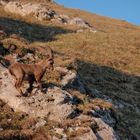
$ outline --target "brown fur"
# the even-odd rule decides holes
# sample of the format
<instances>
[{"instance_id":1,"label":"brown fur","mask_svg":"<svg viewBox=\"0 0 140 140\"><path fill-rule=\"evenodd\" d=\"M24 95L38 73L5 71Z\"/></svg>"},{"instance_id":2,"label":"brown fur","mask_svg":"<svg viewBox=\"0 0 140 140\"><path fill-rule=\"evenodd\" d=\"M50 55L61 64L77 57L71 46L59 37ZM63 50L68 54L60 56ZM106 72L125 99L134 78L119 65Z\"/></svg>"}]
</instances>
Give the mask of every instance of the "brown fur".
<instances>
[{"instance_id":1,"label":"brown fur","mask_svg":"<svg viewBox=\"0 0 140 140\"><path fill-rule=\"evenodd\" d=\"M24 79L26 78L24 77L28 77L28 79L30 86L31 87L34 81L36 81L42 91L42 89L41 80L43 76L47 69L53 70L53 64L54 62L53 57L53 53L50 47L47 47L48 51L48 55L47 53L46 58L35 64L25 64L19 63L17 62L13 64L9 67L9 71L15 78L16 79L15 86L18 90L20 93L21 95L22 93L22 92L20 88Z\"/></svg>"}]
</instances>

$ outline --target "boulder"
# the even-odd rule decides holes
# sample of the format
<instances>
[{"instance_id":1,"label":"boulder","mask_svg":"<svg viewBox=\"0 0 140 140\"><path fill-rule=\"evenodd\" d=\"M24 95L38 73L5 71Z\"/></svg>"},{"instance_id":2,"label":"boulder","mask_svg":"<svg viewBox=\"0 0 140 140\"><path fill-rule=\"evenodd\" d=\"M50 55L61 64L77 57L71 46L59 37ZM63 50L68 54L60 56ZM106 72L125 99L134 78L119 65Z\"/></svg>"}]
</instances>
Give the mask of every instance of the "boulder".
<instances>
[{"instance_id":1,"label":"boulder","mask_svg":"<svg viewBox=\"0 0 140 140\"><path fill-rule=\"evenodd\" d=\"M6 5L9 1L10 0L0 0L0 5Z\"/></svg>"},{"instance_id":2,"label":"boulder","mask_svg":"<svg viewBox=\"0 0 140 140\"><path fill-rule=\"evenodd\" d=\"M81 18L77 17L74 18L69 21L70 24L78 25L79 26L88 28L92 26L90 25L89 24L89 23Z\"/></svg>"},{"instance_id":3,"label":"boulder","mask_svg":"<svg viewBox=\"0 0 140 140\"><path fill-rule=\"evenodd\" d=\"M120 140L120 139L113 129L113 128L108 125L104 122L103 121L101 118L94 118L94 121L97 123L98 129L96 133L96 135L98 139L99 140Z\"/></svg>"},{"instance_id":4,"label":"boulder","mask_svg":"<svg viewBox=\"0 0 140 140\"><path fill-rule=\"evenodd\" d=\"M84 133L80 135L73 138L70 139L72 140L98 140L95 134L96 133L93 133L92 129L89 127L77 127L73 130L76 131L81 131Z\"/></svg>"},{"instance_id":5,"label":"boulder","mask_svg":"<svg viewBox=\"0 0 140 140\"><path fill-rule=\"evenodd\" d=\"M28 114L33 117L47 117L51 120L56 120L61 122L61 121L69 116L73 111L71 102L72 98L70 94L68 92L57 87L49 88L48 89L46 94L42 94L39 90L35 89L35 95L28 97L17 97L19 94L14 85L14 80L9 73L7 69L2 66L0 66L1 75L0 80L1 83L0 88L0 99L1 99L7 103L13 110L18 111L26 112ZM68 103L64 102L67 98L67 102Z\"/></svg>"},{"instance_id":6,"label":"boulder","mask_svg":"<svg viewBox=\"0 0 140 140\"><path fill-rule=\"evenodd\" d=\"M52 10L46 7L42 7L38 9L39 10L34 11L34 15L37 19L42 20L49 20L53 18L54 18L55 14L56 15L55 11Z\"/></svg>"},{"instance_id":7,"label":"boulder","mask_svg":"<svg viewBox=\"0 0 140 140\"><path fill-rule=\"evenodd\" d=\"M113 127L116 125L116 119L110 115L112 114L110 110L104 110L106 109L102 110L104 109L99 109L97 110L91 110L91 115L92 113L93 117L98 117L102 118L102 120L110 126ZM98 106L97 105L97 107L98 107Z\"/></svg>"},{"instance_id":8,"label":"boulder","mask_svg":"<svg viewBox=\"0 0 140 140\"><path fill-rule=\"evenodd\" d=\"M40 5L41 4L31 4L33 3L22 4L21 2L13 1L15 2L10 1L12 2L7 3L4 8L6 12L7 11L8 11L12 13L16 13L22 15L20 16L25 16L35 12L37 9L38 11L38 9Z\"/></svg>"},{"instance_id":9,"label":"boulder","mask_svg":"<svg viewBox=\"0 0 140 140\"><path fill-rule=\"evenodd\" d=\"M82 80L76 71L69 70L65 68L59 67L54 68L61 73L63 73L63 75L60 82L60 85L65 88L69 88L78 90L82 93L86 93L86 88Z\"/></svg>"},{"instance_id":10,"label":"boulder","mask_svg":"<svg viewBox=\"0 0 140 140\"><path fill-rule=\"evenodd\" d=\"M120 140L120 139L119 137L113 129L112 127L111 127L107 124L100 118L93 117L84 115L81 115L77 118L82 121L83 121L83 122L88 120L89 121L91 122L91 127L96 136L96 139L99 140Z\"/></svg>"},{"instance_id":11,"label":"boulder","mask_svg":"<svg viewBox=\"0 0 140 140\"><path fill-rule=\"evenodd\" d=\"M45 5L41 3L33 3L29 2L25 4L24 4L21 2L15 1L11 2L13 1L6 3L4 6L5 11L9 11L9 12L18 14L22 16L27 16L25 15L33 14L33 16L39 20L51 20L53 22L57 22L63 24L75 25L80 27L83 28L88 29L93 32L97 32L96 31L93 27L92 25L91 25L85 20L79 17L71 18L67 15L61 14L59 14L57 13L46 5ZM80 32L83 30L79 30L76 32Z\"/></svg>"},{"instance_id":12,"label":"boulder","mask_svg":"<svg viewBox=\"0 0 140 140\"><path fill-rule=\"evenodd\" d=\"M39 117L40 119L35 125L33 128L36 129L46 124L46 120L43 118L46 118L53 121L62 123L64 119L65 120L70 119L70 117L73 113L75 111L72 103L74 97L65 90L62 90L61 88L54 86L50 87L46 90L46 94L42 93L41 92L41 91L34 87L33 94L32 96L26 97L17 97L19 94L17 90L14 85L14 80L11 76L6 68L2 66L0 66L0 99L7 103L11 108L15 111L25 112L27 114L31 117ZM119 138L116 134L112 127L111 127L103 121L102 116L99 116L97 119L95 116L91 116L79 114L71 118L72 119L73 119L75 123L72 123L67 129L72 137L71 136L71 140L119 140ZM70 83L76 78L76 74L71 78L67 78L72 74L69 74L73 72L64 68L58 67L56 69L62 72L65 72L65 76L62 79L61 83L63 83L63 79L65 81L64 84L66 86ZM67 134L64 130L64 128L53 128L53 131L57 134L61 135L62 136L62 140L67 140L68 138ZM60 139L54 136L53 135L52 139ZM100 109L101 108L96 109L99 111Z\"/></svg>"}]
</instances>

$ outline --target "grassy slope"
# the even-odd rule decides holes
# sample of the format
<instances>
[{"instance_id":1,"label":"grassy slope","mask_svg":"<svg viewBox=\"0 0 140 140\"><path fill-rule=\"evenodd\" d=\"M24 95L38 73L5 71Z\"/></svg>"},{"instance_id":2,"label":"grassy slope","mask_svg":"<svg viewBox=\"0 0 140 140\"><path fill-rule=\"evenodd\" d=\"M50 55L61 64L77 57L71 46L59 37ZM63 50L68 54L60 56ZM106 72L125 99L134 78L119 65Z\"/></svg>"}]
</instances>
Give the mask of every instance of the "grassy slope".
<instances>
[{"instance_id":1,"label":"grassy slope","mask_svg":"<svg viewBox=\"0 0 140 140\"><path fill-rule=\"evenodd\" d=\"M70 63L69 59L76 59L78 72L84 80L86 84L91 90L96 89L100 91L101 95L107 95L114 100L123 101L139 107L140 97L140 61L140 28L123 21L118 20L104 17L78 10L67 9L62 6L54 5L49 4L53 9L60 13L68 15L72 17L81 17L85 19L95 27L98 31L97 33L93 33L86 31L80 33L70 32L77 28L73 26L65 26L47 21L41 23L33 18L27 17L25 18L18 15L13 15L2 12L1 17L8 17L16 19L14 20L10 20L7 18L0 18L0 25L6 26L7 30L10 34L13 33L19 33L19 30L23 32L20 34L34 45L42 44L43 45L48 44L57 52L56 59L56 65L67 65ZM128 106L124 109L118 110L118 114L120 114L119 126L127 126L128 130L122 130L124 128L119 127L122 132L124 131L129 133L129 130L134 133L139 134L140 123L138 118L140 118L140 113L131 106ZM19 22L20 19L23 22ZM0 10L2 11L2 7Z\"/></svg>"}]
</instances>

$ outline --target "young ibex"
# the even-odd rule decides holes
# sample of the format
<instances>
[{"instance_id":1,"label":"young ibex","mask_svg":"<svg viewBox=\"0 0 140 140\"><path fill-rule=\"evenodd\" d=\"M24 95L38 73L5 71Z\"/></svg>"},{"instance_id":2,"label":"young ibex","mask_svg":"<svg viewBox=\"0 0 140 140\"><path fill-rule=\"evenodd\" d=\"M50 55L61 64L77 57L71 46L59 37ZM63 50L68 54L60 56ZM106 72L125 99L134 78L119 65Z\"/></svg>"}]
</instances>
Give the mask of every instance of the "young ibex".
<instances>
[{"instance_id":1,"label":"young ibex","mask_svg":"<svg viewBox=\"0 0 140 140\"><path fill-rule=\"evenodd\" d=\"M31 87L35 80L39 86L39 87L42 91L42 87L41 80L43 76L47 69L53 70L53 64L54 62L53 53L50 47L47 46L48 52L48 54L44 56L46 56L46 58L45 58L39 62L35 64L25 64L19 63L17 62L13 64L9 67L9 71L15 78L16 79L15 86L22 96L22 92L20 88L24 79L26 78L24 77L28 77L28 79L30 86Z\"/></svg>"}]
</instances>

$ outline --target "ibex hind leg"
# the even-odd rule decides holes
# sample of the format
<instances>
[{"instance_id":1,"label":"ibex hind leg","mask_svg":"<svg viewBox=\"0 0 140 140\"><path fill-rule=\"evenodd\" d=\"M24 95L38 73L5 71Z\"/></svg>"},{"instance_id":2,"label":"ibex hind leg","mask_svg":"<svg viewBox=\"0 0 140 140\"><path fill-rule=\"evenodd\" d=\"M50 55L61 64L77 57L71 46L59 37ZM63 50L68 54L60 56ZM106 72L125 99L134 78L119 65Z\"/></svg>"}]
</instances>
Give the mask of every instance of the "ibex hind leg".
<instances>
[{"instance_id":1,"label":"ibex hind leg","mask_svg":"<svg viewBox=\"0 0 140 140\"><path fill-rule=\"evenodd\" d=\"M24 77L24 72L22 72L22 69L19 74L14 76L16 76L16 81L15 86L19 92L21 94L18 96L23 96L23 91L22 93L21 87Z\"/></svg>"},{"instance_id":2,"label":"ibex hind leg","mask_svg":"<svg viewBox=\"0 0 140 140\"><path fill-rule=\"evenodd\" d=\"M23 96L23 91L22 93L21 87L23 79L21 78L20 78L16 80L15 86L18 91L20 94L21 95L16 95L19 97Z\"/></svg>"}]
</instances>

